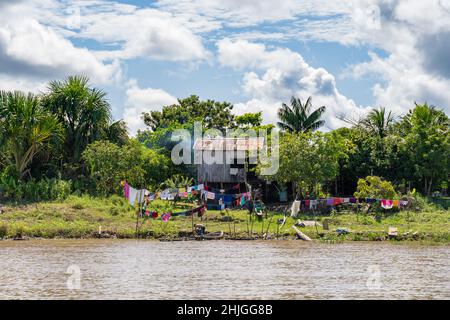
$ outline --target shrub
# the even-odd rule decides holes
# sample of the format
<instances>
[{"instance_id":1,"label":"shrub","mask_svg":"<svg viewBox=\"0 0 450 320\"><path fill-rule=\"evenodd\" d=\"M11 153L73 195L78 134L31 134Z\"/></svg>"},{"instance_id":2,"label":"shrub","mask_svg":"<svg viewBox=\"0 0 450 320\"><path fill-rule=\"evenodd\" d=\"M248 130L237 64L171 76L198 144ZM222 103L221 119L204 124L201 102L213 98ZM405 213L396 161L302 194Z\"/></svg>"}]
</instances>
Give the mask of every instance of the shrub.
<instances>
[{"instance_id":1,"label":"shrub","mask_svg":"<svg viewBox=\"0 0 450 320\"><path fill-rule=\"evenodd\" d=\"M6 237L8 233L8 226L6 224L2 223L1 225L0 223L0 239L2 239Z\"/></svg>"},{"instance_id":2,"label":"shrub","mask_svg":"<svg viewBox=\"0 0 450 320\"><path fill-rule=\"evenodd\" d=\"M35 180L23 181L18 179L6 168L0 176L0 194L5 198L13 200L20 200L41 201L56 200L61 201L66 199L70 194L72 189L71 186L72 185L71 181L67 181L59 179L50 179L46 178L39 180Z\"/></svg>"},{"instance_id":3,"label":"shrub","mask_svg":"<svg viewBox=\"0 0 450 320\"><path fill-rule=\"evenodd\" d=\"M368 176L364 179L358 179L357 189L354 195L357 198L363 198L386 199L394 199L397 195L395 190L391 182L383 180L379 177L375 176Z\"/></svg>"}]
</instances>

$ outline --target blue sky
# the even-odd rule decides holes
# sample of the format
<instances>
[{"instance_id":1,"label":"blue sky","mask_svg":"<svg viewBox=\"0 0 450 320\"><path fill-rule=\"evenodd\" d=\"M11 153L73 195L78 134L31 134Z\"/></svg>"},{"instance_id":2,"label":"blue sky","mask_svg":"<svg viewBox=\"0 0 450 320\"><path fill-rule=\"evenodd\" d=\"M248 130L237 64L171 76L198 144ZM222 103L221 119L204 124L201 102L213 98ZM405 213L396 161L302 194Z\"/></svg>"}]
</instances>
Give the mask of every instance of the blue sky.
<instances>
[{"instance_id":1,"label":"blue sky","mask_svg":"<svg viewBox=\"0 0 450 320\"><path fill-rule=\"evenodd\" d=\"M176 99L196 94L205 99L225 100L233 103L237 114L262 111L266 123L275 123L277 108L293 95L305 100L313 95L313 104L327 106L325 131L346 125L340 117L359 118L374 107L384 106L401 116L416 102L429 102L449 112L450 98L450 64L447 60L450 38L450 0L421 1L417 0L352 0L344 3L322 0L281 0L277 1L227 0L162 0L158 1L52 0L23 0L15 2L0 0L0 89L17 89L36 92L43 91L49 80L60 79L73 74L83 74L90 77L92 84L107 91L116 119L126 119L132 134L145 127L139 117L143 111L160 110L163 105L176 103Z\"/></svg>"}]
</instances>

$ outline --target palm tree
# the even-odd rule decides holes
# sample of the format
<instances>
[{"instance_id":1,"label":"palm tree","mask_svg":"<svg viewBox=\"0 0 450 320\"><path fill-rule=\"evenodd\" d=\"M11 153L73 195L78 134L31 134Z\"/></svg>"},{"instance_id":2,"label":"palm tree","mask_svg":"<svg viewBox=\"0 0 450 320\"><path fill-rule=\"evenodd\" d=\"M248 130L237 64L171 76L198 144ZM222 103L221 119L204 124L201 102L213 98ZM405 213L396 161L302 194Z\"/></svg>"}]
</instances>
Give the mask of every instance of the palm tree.
<instances>
[{"instance_id":1,"label":"palm tree","mask_svg":"<svg viewBox=\"0 0 450 320\"><path fill-rule=\"evenodd\" d=\"M26 94L22 92L9 92L1 91L0 96L0 148L9 162L14 165L19 178L23 179L30 170L30 166L35 156L42 152L51 145L59 142L62 138L63 129L60 123L56 117L43 108L39 97L32 94Z\"/></svg>"},{"instance_id":2,"label":"palm tree","mask_svg":"<svg viewBox=\"0 0 450 320\"><path fill-rule=\"evenodd\" d=\"M391 113L393 112L386 113L386 110L383 106L378 109L374 109L370 111L366 118L361 121L362 125L370 130L374 131L380 138L384 138L395 120L395 116Z\"/></svg>"},{"instance_id":3,"label":"palm tree","mask_svg":"<svg viewBox=\"0 0 450 320\"><path fill-rule=\"evenodd\" d=\"M326 109L326 107L322 106L313 111L311 103L312 101L312 97L309 97L305 104L302 104L301 100L292 96L291 101L291 107L283 103L281 108L279 109L278 114L279 118L281 121L277 123L280 128L287 131L292 132L305 132L312 131L316 130L325 124L325 120L320 120Z\"/></svg>"},{"instance_id":4,"label":"palm tree","mask_svg":"<svg viewBox=\"0 0 450 320\"><path fill-rule=\"evenodd\" d=\"M45 105L52 113L56 114L63 125L65 130L65 153L68 161L72 163L78 163L82 153L88 144L97 140L104 138L111 122L111 108L104 92L95 88L90 88L88 77L78 76L72 76L63 81L54 81L49 84L49 92L45 97Z\"/></svg>"},{"instance_id":5,"label":"palm tree","mask_svg":"<svg viewBox=\"0 0 450 320\"><path fill-rule=\"evenodd\" d=\"M449 124L448 119L444 111L439 110L434 106L430 106L426 103L422 105L415 103L415 108L409 111L407 115L403 118L408 126L411 127L415 125L425 127L430 127L434 126L446 128L448 129Z\"/></svg>"}]
</instances>

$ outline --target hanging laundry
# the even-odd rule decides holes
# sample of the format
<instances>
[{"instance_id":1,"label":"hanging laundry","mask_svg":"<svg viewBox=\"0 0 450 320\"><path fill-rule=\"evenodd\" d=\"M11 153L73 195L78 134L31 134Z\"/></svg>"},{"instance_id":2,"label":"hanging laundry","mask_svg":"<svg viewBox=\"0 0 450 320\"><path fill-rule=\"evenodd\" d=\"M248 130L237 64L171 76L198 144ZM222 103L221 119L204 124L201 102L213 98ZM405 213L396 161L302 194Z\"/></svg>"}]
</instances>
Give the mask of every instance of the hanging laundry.
<instances>
[{"instance_id":1,"label":"hanging laundry","mask_svg":"<svg viewBox=\"0 0 450 320\"><path fill-rule=\"evenodd\" d=\"M161 191L160 196L161 200L168 200L169 194L170 196L170 190L168 189L164 189L166 190Z\"/></svg>"},{"instance_id":2,"label":"hanging laundry","mask_svg":"<svg viewBox=\"0 0 450 320\"><path fill-rule=\"evenodd\" d=\"M227 205L231 205L234 199L234 195L224 195L224 203Z\"/></svg>"},{"instance_id":3,"label":"hanging laundry","mask_svg":"<svg viewBox=\"0 0 450 320\"><path fill-rule=\"evenodd\" d=\"M140 189L142 190L137 190L137 200L138 204L140 204L144 202L145 198L145 194L149 192L145 189Z\"/></svg>"},{"instance_id":4,"label":"hanging laundry","mask_svg":"<svg viewBox=\"0 0 450 320\"><path fill-rule=\"evenodd\" d=\"M207 199L214 200L215 198L215 194L213 192L209 192L208 190L207 195Z\"/></svg>"},{"instance_id":5,"label":"hanging laundry","mask_svg":"<svg viewBox=\"0 0 450 320\"><path fill-rule=\"evenodd\" d=\"M316 200L310 200L310 204L309 208L312 210L315 210L317 207L318 201Z\"/></svg>"},{"instance_id":6,"label":"hanging laundry","mask_svg":"<svg viewBox=\"0 0 450 320\"><path fill-rule=\"evenodd\" d=\"M381 203L382 208L387 209L392 209L393 205L393 200L389 200L383 199L382 198Z\"/></svg>"},{"instance_id":7,"label":"hanging laundry","mask_svg":"<svg viewBox=\"0 0 450 320\"><path fill-rule=\"evenodd\" d=\"M356 203L357 201L357 199L355 198L350 198L350 203Z\"/></svg>"},{"instance_id":8,"label":"hanging laundry","mask_svg":"<svg viewBox=\"0 0 450 320\"><path fill-rule=\"evenodd\" d=\"M327 204L329 206L333 206L334 202L334 198L328 198L327 201L326 205Z\"/></svg>"},{"instance_id":9,"label":"hanging laundry","mask_svg":"<svg viewBox=\"0 0 450 320\"><path fill-rule=\"evenodd\" d=\"M138 191L141 191L133 188L130 185L129 189L129 195L128 199L131 206L134 206L138 195Z\"/></svg>"},{"instance_id":10,"label":"hanging laundry","mask_svg":"<svg viewBox=\"0 0 450 320\"><path fill-rule=\"evenodd\" d=\"M406 207L408 205L408 201L406 200L400 200L400 206L402 207Z\"/></svg>"},{"instance_id":11,"label":"hanging laundry","mask_svg":"<svg viewBox=\"0 0 450 320\"><path fill-rule=\"evenodd\" d=\"M161 217L162 221L164 222L168 222L170 220L171 216L171 214L169 213L164 213Z\"/></svg>"},{"instance_id":12,"label":"hanging laundry","mask_svg":"<svg viewBox=\"0 0 450 320\"><path fill-rule=\"evenodd\" d=\"M246 201L245 197L243 195L240 200L240 205L243 206L245 205Z\"/></svg>"},{"instance_id":13,"label":"hanging laundry","mask_svg":"<svg viewBox=\"0 0 450 320\"><path fill-rule=\"evenodd\" d=\"M376 203L377 201L377 199L369 198L367 198L366 201L368 203Z\"/></svg>"},{"instance_id":14,"label":"hanging laundry","mask_svg":"<svg viewBox=\"0 0 450 320\"><path fill-rule=\"evenodd\" d=\"M126 199L129 199L129 195L130 187L127 182L126 180L124 183L124 195Z\"/></svg>"},{"instance_id":15,"label":"hanging laundry","mask_svg":"<svg viewBox=\"0 0 450 320\"><path fill-rule=\"evenodd\" d=\"M295 218L297 215L300 209L301 201L296 200L296 201L293 202L291 209L291 217Z\"/></svg>"},{"instance_id":16,"label":"hanging laundry","mask_svg":"<svg viewBox=\"0 0 450 320\"><path fill-rule=\"evenodd\" d=\"M350 203L350 198L344 198L343 201L343 203Z\"/></svg>"},{"instance_id":17,"label":"hanging laundry","mask_svg":"<svg viewBox=\"0 0 450 320\"><path fill-rule=\"evenodd\" d=\"M343 202L343 198L334 198L333 201L333 205L337 206L338 205L342 204Z\"/></svg>"},{"instance_id":18,"label":"hanging laundry","mask_svg":"<svg viewBox=\"0 0 450 320\"><path fill-rule=\"evenodd\" d=\"M305 200L304 203L305 203L305 207L308 208L310 207L310 200Z\"/></svg>"},{"instance_id":19,"label":"hanging laundry","mask_svg":"<svg viewBox=\"0 0 450 320\"><path fill-rule=\"evenodd\" d=\"M393 200L393 207L395 208L399 208L399 200Z\"/></svg>"}]
</instances>

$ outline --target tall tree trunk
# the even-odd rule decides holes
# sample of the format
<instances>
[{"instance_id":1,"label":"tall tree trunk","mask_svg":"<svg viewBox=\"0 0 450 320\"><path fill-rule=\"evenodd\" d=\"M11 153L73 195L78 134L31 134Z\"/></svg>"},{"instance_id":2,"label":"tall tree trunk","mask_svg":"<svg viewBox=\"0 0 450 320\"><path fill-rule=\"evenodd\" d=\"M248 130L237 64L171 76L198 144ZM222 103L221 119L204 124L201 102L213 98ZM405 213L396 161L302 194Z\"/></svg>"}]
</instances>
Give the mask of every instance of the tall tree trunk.
<instances>
[{"instance_id":1,"label":"tall tree trunk","mask_svg":"<svg viewBox=\"0 0 450 320\"><path fill-rule=\"evenodd\" d=\"M432 187L433 179L431 176L428 187L427 194L429 196L431 195Z\"/></svg>"}]
</instances>

